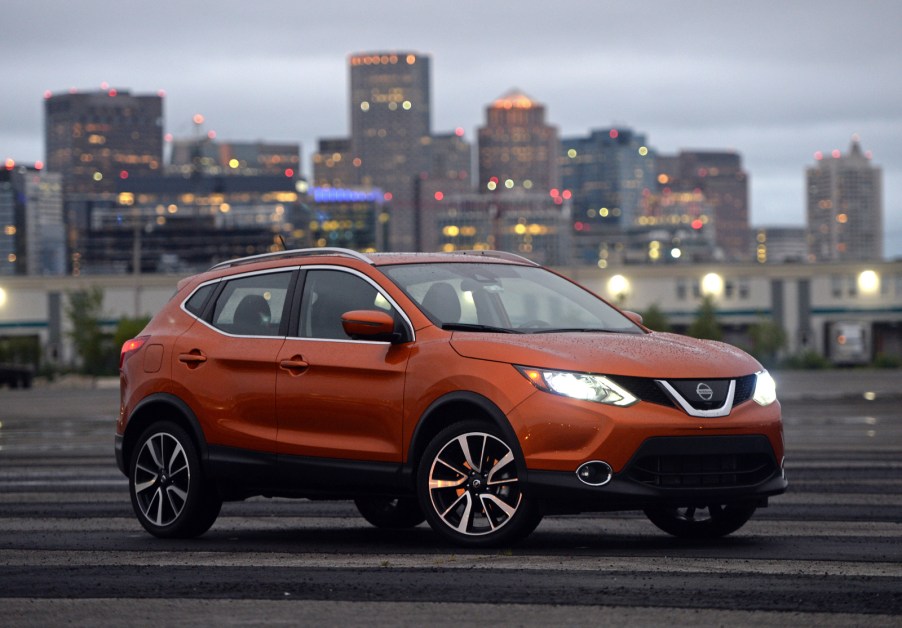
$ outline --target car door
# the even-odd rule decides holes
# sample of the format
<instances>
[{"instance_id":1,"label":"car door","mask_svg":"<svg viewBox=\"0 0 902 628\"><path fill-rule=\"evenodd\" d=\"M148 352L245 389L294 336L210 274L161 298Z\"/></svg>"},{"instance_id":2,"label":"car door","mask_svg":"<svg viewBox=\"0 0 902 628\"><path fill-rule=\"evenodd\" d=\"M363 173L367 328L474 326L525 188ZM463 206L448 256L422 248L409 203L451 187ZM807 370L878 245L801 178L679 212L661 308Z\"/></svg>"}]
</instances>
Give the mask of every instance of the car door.
<instances>
[{"instance_id":1,"label":"car door","mask_svg":"<svg viewBox=\"0 0 902 628\"><path fill-rule=\"evenodd\" d=\"M174 343L173 381L177 395L189 405L200 421L208 443L244 449L275 453L277 431L275 409L276 358L285 338L287 323L285 315L297 272L290 270L249 274L223 280L212 305L207 307L204 316Z\"/></svg>"},{"instance_id":2,"label":"car door","mask_svg":"<svg viewBox=\"0 0 902 628\"><path fill-rule=\"evenodd\" d=\"M411 344L351 339L343 331L340 318L344 312L355 310L381 310L392 314L412 339L412 328L395 303L366 276L353 270L334 267L315 267L305 271L296 325L279 351L276 396L280 453L297 456L327 457L362 461L401 462L403 399L405 374Z\"/></svg>"}]
</instances>

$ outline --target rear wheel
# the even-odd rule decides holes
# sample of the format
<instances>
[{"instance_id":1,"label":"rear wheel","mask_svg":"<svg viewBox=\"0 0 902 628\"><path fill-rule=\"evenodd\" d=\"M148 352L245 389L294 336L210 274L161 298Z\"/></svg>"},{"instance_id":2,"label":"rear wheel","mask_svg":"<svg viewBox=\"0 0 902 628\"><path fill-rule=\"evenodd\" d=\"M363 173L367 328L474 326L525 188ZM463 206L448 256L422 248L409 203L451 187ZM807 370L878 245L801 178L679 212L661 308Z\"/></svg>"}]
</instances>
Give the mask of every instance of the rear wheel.
<instances>
[{"instance_id":1,"label":"rear wheel","mask_svg":"<svg viewBox=\"0 0 902 628\"><path fill-rule=\"evenodd\" d=\"M749 520L756 510L755 504L735 504L679 507L661 506L646 508L644 511L649 520L660 529L674 536L694 539L715 538L725 536L739 529Z\"/></svg>"},{"instance_id":2,"label":"rear wheel","mask_svg":"<svg viewBox=\"0 0 902 628\"><path fill-rule=\"evenodd\" d=\"M140 523L149 533L162 538L189 538L201 535L211 527L220 512L222 501L216 491L204 478L197 453L193 442L183 428L171 422L161 422L148 427L139 439L132 459L129 477L129 486L133 508Z\"/></svg>"},{"instance_id":3,"label":"rear wheel","mask_svg":"<svg viewBox=\"0 0 902 628\"><path fill-rule=\"evenodd\" d=\"M465 422L445 429L430 442L420 463L417 475L417 489L421 507L431 527L442 536L460 545L474 547L494 546L515 542L529 535L541 521L541 513L536 503L528 496L520 470L524 468L513 448L496 427L480 422Z\"/></svg>"},{"instance_id":4,"label":"rear wheel","mask_svg":"<svg viewBox=\"0 0 902 628\"><path fill-rule=\"evenodd\" d=\"M424 521L425 517L422 512L416 499L412 497L401 497L365 496L354 499L357 509L367 522L378 528L399 529L415 527Z\"/></svg>"}]
</instances>

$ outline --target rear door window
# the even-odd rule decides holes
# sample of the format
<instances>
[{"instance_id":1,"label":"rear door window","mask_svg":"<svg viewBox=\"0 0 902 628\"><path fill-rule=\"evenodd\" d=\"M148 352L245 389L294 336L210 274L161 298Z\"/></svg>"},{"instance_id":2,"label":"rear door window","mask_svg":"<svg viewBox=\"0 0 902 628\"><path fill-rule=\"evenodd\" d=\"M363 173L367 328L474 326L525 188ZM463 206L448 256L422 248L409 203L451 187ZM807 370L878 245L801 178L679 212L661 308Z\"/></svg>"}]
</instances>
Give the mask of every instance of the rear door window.
<instances>
[{"instance_id":1,"label":"rear door window","mask_svg":"<svg viewBox=\"0 0 902 628\"><path fill-rule=\"evenodd\" d=\"M280 336L280 326L286 311L286 306L293 273L289 271L244 276L235 279L227 280L215 304L211 324L219 330L236 335L265 336Z\"/></svg>"}]
</instances>

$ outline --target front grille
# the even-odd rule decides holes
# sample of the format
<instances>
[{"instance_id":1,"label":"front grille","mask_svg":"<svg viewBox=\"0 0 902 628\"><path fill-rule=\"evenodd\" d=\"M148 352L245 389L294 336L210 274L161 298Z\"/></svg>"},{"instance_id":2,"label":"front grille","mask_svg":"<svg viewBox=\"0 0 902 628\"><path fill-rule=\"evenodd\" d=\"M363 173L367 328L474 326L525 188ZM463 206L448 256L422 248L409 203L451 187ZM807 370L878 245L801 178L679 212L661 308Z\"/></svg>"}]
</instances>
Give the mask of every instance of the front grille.
<instances>
[{"instance_id":1,"label":"front grille","mask_svg":"<svg viewBox=\"0 0 902 628\"><path fill-rule=\"evenodd\" d=\"M659 385L655 379L615 375L607 377L627 390L642 401L670 407L678 407L663 388ZM753 394L757 376L752 374L735 379L736 385L734 394L733 407L749 400ZM696 383L704 380L667 380L671 381ZM719 380L706 380L710 382L715 382Z\"/></svg>"},{"instance_id":2,"label":"front grille","mask_svg":"<svg viewBox=\"0 0 902 628\"><path fill-rule=\"evenodd\" d=\"M652 486L666 488L720 487L733 487L755 485L770 477L774 471L774 465L768 456L759 454L718 455L674 455L648 456L640 459L630 468L630 474L636 481Z\"/></svg>"},{"instance_id":3,"label":"front grille","mask_svg":"<svg viewBox=\"0 0 902 628\"><path fill-rule=\"evenodd\" d=\"M751 374L737 379L734 400L734 406L738 405L748 400L752 397L757 381L757 375Z\"/></svg>"},{"instance_id":4,"label":"front grille","mask_svg":"<svg viewBox=\"0 0 902 628\"><path fill-rule=\"evenodd\" d=\"M626 389L635 396L643 401L671 407L674 407L674 404L666 393L657 383L654 379L637 377L621 376L609 376L609 378Z\"/></svg>"}]
</instances>

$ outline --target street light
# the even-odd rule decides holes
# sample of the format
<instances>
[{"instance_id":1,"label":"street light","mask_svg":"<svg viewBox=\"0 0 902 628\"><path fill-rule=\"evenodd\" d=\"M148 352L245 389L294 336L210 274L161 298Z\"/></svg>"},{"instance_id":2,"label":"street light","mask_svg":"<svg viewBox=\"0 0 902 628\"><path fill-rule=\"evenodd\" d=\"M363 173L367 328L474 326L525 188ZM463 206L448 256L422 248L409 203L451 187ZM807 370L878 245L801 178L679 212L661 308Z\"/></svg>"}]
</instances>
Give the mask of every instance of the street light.
<instances>
[{"instance_id":1,"label":"street light","mask_svg":"<svg viewBox=\"0 0 902 628\"><path fill-rule=\"evenodd\" d=\"M608 291L618 302L623 303L631 290L631 286L629 280L622 275L618 274L611 277L608 282L607 287Z\"/></svg>"},{"instance_id":2,"label":"street light","mask_svg":"<svg viewBox=\"0 0 902 628\"><path fill-rule=\"evenodd\" d=\"M703 295L714 297L720 296L723 292L724 288L724 279L718 274L713 272L705 275L701 281L701 290Z\"/></svg>"},{"instance_id":3,"label":"street light","mask_svg":"<svg viewBox=\"0 0 902 628\"><path fill-rule=\"evenodd\" d=\"M865 270L858 275L857 282L860 293L864 295L874 295L878 293L880 289L880 276L873 270Z\"/></svg>"}]
</instances>

